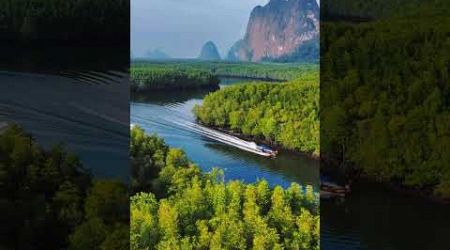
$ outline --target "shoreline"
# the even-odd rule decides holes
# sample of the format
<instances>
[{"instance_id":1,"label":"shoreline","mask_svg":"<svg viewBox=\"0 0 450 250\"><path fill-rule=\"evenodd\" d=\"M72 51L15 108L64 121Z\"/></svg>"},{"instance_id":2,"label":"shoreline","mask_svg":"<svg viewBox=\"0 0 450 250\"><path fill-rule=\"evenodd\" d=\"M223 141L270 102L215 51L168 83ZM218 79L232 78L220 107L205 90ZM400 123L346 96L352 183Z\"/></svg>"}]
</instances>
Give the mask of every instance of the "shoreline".
<instances>
[{"instance_id":1,"label":"shoreline","mask_svg":"<svg viewBox=\"0 0 450 250\"><path fill-rule=\"evenodd\" d=\"M209 128L214 129L227 134L232 135L244 140L253 141L259 144L264 144L274 149L291 153L307 157L310 159L333 166L333 168L327 168L335 173L327 173L332 179L338 182L350 182L356 185L356 186L360 184L373 186L378 185L391 191L399 193L403 195L407 195L424 199L441 204L450 204L450 198L445 198L437 196L430 190L411 188L405 186L401 184L388 181L378 181L376 176L372 176L365 174L363 169L353 166L349 166L343 169L339 166L339 163L333 162L332 158L308 152L301 152L293 149L289 149L278 143L255 137L256 136L247 135L233 131L229 128L205 125L197 119L197 123ZM221 88L218 87L207 85L207 86L188 87L178 88L161 88L136 91L131 91L139 94L154 91L175 90L208 90L215 91ZM217 77L226 78L233 78L253 80L270 80L280 82L284 82L281 80L262 78L248 77L232 75L216 75Z\"/></svg>"},{"instance_id":2,"label":"shoreline","mask_svg":"<svg viewBox=\"0 0 450 250\"><path fill-rule=\"evenodd\" d=\"M321 162L328 161L324 164L321 164L321 172L324 171L326 175L330 177L335 181L339 183L343 181L347 183L349 182L352 183L351 186L368 185L382 189L389 192L393 191L399 194L404 195L410 196L414 198L418 198L436 203L437 204L450 205L450 198L442 197L435 195L432 190L420 189L416 188L408 187L399 183L389 181L377 180L376 176L366 174L363 169L358 167L352 166L348 166L344 169L334 163L330 163L329 158L321 157ZM352 196L351 192L349 195Z\"/></svg>"},{"instance_id":3,"label":"shoreline","mask_svg":"<svg viewBox=\"0 0 450 250\"><path fill-rule=\"evenodd\" d=\"M219 84L215 85L209 85L211 84L206 85L186 86L174 86L156 87L140 88L136 86L136 84L131 81L130 89L131 93L145 94L154 91L174 91L195 90L213 90L211 91L219 90L220 88Z\"/></svg>"},{"instance_id":4,"label":"shoreline","mask_svg":"<svg viewBox=\"0 0 450 250\"><path fill-rule=\"evenodd\" d=\"M216 77L221 78L230 78L235 79L254 80L261 81L274 82L278 82L280 83L287 82L290 80L279 79L267 77L257 77L247 76L231 75L221 74L217 74Z\"/></svg>"},{"instance_id":5,"label":"shoreline","mask_svg":"<svg viewBox=\"0 0 450 250\"><path fill-rule=\"evenodd\" d=\"M221 80L217 85L215 84L188 86L163 86L159 87L158 85L154 87L150 87L141 89L138 87L139 83L137 83L133 80L131 80L130 88L133 93L140 93L144 94L151 91L163 91L168 90L168 91L191 90L210 90L215 91L220 89L220 85L222 82ZM281 83L287 82L289 80L284 80L272 78L258 77L253 77L233 75L213 75L219 78L242 79L244 83L246 79L247 80L264 81L268 82Z\"/></svg>"}]
</instances>

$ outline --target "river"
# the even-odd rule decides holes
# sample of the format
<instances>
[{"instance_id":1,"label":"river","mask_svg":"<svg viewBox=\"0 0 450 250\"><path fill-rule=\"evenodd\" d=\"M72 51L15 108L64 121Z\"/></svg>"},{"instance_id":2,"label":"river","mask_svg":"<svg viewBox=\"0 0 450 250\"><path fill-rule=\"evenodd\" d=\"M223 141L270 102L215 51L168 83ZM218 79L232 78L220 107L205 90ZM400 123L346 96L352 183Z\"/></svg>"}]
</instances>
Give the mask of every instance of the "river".
<instances>
[{"instance_id":1,"label":"river","mask_svg":"<svg viewBox=\"0 0 450 250\"><path fill-rule=\"evenodd\" d=\"M330 250L357 250L361 249L374 250L413 250L417 249L436 250L443 250L450 249L450 206L433 202L422 197L395 191L380 184L368 183L360 183L353 186L351 195L344 200L321 200L321 249Z\"/></svg>"},{"instance_id":2,"label":"river","mask_svg":"<svg viewBox=\"0 0 450 250\"><path fill-rule=\"evenodd\" d=\"M209 139L193 131L184 129L176 124L177 121L194 122L195 118L191 112L194 105L200 103L208 91L197 90L193 91L157 92L143 96L132 96L129 111L128 84L128 74L115 70L79 70L29 73L10 71L0 72L0 122L17 122L33 135L39 143L47 147L62 142L68 150L78 154L86 167L90 169L97 178L119 178L128 181L129 175L128 143L129 119L133 123L141 125L148 133L156 133L165 139L170 146L184 149L191 160L199 165L205 172L214 167L224 168L226 180L239 179L249 183L264 178L272 185L280 185L286 187L292 182L317 186L319 177L319 162L302 155L281 151L279 156L274 159L262 157ZM421 198L395 192L377 185L364 183L354 186L352 194L344 200L321 200L321 250L391 249L408 250L415 249L447 249L450 244L450 210L448 205L440 205ZM236 83L237 79L223 79L221 88Z\"/></svg>"},{"instance_id":3,"label":"river","mask_svg":"<svg viewBox=\"0 0 450 250\"><path fill-rule=\"evenodd\" d=\"M448 206L436 204L420 198L396 192L375 184L361 183L353 185L353 193L344 200L321 200L321 248L326 250L389 249L409 250L416 249L447 249L450 244L450 215ZM288 186L290 182L318 185L319 179L319 162L303 156L282 151L278 157L273 159L263 157L211 140L192 131L186 130L176 125L179 121L194 122L195 118L191 111L195 104L200 104L208 91L197 90L193 91L157 92L151 94L131 96L131 122L140 125L149 133L156 133L165 139L170 146L181 148L186 151L189 158L200 166L204 171L208 171L214 166L220 167L225 170L226 180L238 179L250 182L264 178L272 185ZM235 83L237 79L223 79L221 88Z\"/></svg>"},{"instance_id":4,"label":"river","mask_svg":"<svg viewBox=\"0 0 450 250\"><path fill-rule=\"evenodd\" d=\"M39 145L49 148L56 144L62 144L69 151L78 155L86 168L88 168L96 178L114 178L129 181L129 158L128 154L129 146L129 114L128 73L115 70L100 71L88 70L77 70L63 71L57 70L52 72L42 72L0 71L0 122L17 123L33 136Z\"/></svg>"},{"instance_id":5,"label":"river","mask_svg":"<svg viewBox=\"0 0 450 250\"><path fill-rule=\"evenodd\" d=\"M131 123L139 125L145 129L147 133L155 133L162 137L171 147L182 148L186 153L189 159L196 163L204 171L209 171L214 167L220 167L225 171L225 180L241 180L245 182L253 182L259 179L266 179L272 186L277 185L288 187L293 181L303 185L312 185L318 188L319 162L306 156L281 150L276 158L266 158L210 139L192 130L186 129L178 123L184 123L196 122L192 110L195 104L201 104L203 97L209 92L204 90L192 90L190 91L172 91L156 92L149 94L132 96L130 107ZM244 79L223 78L220 87L224 88Z\"/></svg>"}]
</instances>

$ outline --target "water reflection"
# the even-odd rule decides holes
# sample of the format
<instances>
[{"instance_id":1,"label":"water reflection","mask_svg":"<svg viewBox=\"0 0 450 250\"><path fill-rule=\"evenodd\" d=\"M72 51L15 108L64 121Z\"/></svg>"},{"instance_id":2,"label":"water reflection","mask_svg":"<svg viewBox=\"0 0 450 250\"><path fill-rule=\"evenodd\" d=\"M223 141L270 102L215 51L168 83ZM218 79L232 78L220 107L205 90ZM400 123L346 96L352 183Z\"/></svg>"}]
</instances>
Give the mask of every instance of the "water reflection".
<instances>
[{"instance_id":1,"label":"water reflection","mask_svg":"<svg viewBox=\"0 0 450 250\"><path fill-rule=\"evenodd\" d=\"M336 200L321 200L321 249L341 249L346 250L363 249L446 249L450 244L450 231L448 205L435 204L419 197L398 193L378 185L365 183L353 186L353 194L342 201Z\"/></svg>"},{"instance_id":2,"label":"water reflection","mask_svg":"<svg viewBox=\"0 0 450 250\"><path fill-rule=\"evenodd\" d=\"M155 91L151 93L141 94L143 93L131 93L131 100L136 103L145 103L161 105L162 106L179 103L184 103L190 100L195 99L202 99L206 95L211 92L211 90L199 89L192 90L182 90L176 91L176 93L172 92L162 91Z\"/></svg>"}]
</instances>

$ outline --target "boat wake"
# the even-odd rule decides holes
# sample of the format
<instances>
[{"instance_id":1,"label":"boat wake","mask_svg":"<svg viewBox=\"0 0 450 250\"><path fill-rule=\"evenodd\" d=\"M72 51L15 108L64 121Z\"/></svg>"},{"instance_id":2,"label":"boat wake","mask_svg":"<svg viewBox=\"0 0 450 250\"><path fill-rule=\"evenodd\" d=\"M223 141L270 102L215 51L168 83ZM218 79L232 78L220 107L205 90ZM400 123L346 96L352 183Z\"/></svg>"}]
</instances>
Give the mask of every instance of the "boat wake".
<instances>
[{"instance_id":1,"label":"boat wake","mask_svg":"<svg viewBox=\"0 0 450 250\"><path fill-rule=\"evenodd\" d=\"M187 128L210 139L215 140L220 142L249 152L268 157L272 156L276 156L277 152L266 147L257 145L255 142L251 142L243 140L239 138L216 130L212 129L206 127L195 123L189 122L182 123L174 121L178 125Z\"/></svg>"},{"instance_id":2,"label":"boat wake","mask_svg":"<svg viewBox=\"0 0 450 250\"><path fill-rule=\"evenodd\" d=\"M134 116L135 122L140 123L150 123L165 127L169 127L175 129L179 129L191 132L221 143L238 148L242 150L266 157L272 157L277 155L277 151L271 149L267 147L262 145L258 145L254 142L244 140L232 135L215 130L190 121L185 118L180 114L176 114L176 111L170 109L171 118L170 120L159 117L159 119L148 119L148 117L144 117ZM132 123L131 127L135 126Z\"/></svg>"}]
</instances>

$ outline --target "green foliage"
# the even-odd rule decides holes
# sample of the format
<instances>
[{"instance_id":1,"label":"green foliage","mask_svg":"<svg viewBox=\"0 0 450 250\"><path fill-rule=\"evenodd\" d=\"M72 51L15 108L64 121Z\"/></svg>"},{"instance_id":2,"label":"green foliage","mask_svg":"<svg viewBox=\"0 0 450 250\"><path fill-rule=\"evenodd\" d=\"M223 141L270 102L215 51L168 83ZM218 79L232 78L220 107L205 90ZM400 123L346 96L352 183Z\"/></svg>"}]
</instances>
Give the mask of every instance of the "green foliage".
<instances>
[{"instance_id":1,"label":"green foliage","mask_svg":"<svg viewBox=\"0 0 450 250\"><path fill-rule=\"evenodd\" d=\"M361 24L323 22L321 30L327 35L322 37L321 100L321 154L338 161L344 165L353 165L363 170L364 173L376 179L432 192L443 197L449 197L450 141L450 96L449 92L450 52L450 18L437 12L430 18L427 7L415 9L417 15L409 16L406 12L399 16Z\"/></svg>"},{"instance_id":2,"label":"green foliage","mask_svg":"<svg viewBox=\"0 0 450 250\"><path fill-rule=\"evenodd\" d=\"M154 90L173 89L211 88L217 88L219 83L219 79L208 71L196 69L179 69L167 67L162 67L159 65L138 66L134 65L131 68L131 75L132 83L131 87L132 91L139 92Z\"/></svg>"},{"instance_id":3,"label":"green foliage","mask_svg":"<svg viewBox=\"0 0 450 250\"><path fill-rule=\"evenodd\" d=\"M273 189L257 189L261 185L268 185L264 180L254 184L244 184L238 180L227 183L199 174L188 181L186 187L173 194L166 199L158 200L151 194L141 193L134 196L131 201L131 229L132 249L186 249L233 249L282 249L283 247L291 249L318 249L319 231L319 217L316 209L307 209L317 207L318 197L310 200L304 196L294 197L290 195L293 189L300 188L296 184L285 190L280 187Z\"/></svg>"},{"instance_id":4,"label":"green foliage","mask_svg":"<svg viewBox=\"0 0 450 250\"><path fill-rule=\"evenodd\" d=\"M73 155L66 153L61 146L56 146L47 151L39 147L29 135L16 125L11 125L0 132L0 197L1 220L5 230L5 241L1 241L0 248L11 249L59 249L63 248L80 249L94 249L104 245L107 250L112 243L122 247L113 249L124 249L129 248L129 239L128 234L124 239L124 230L129 231L128 227L129 213L128 193L126 188L123 184L113 181L92 181L91 176L78 159Z\"/></svg>"},{"instance_id":5,"label":"green foliage","mask_svg":"<svg viewBox=\"0 0 450 250\"><path fill-rule=\"evenodd\" d=\"M106 223L111 224L115 222L126 221L128 220L128 191L126 187L123 183L118 181L104 180L100 180L95 182L91 188L85 202L85 211L87 219L94 218L99 218Z\"/></svg>"},{"instance_id":6,"label":"green foliage","mask_svg":"<svg viewBox=\"0 0 450 250\"><path fill-rule=\"evenodd\" d=\"M2 0L0 3L0 31L5 31L0 33L0 38L16 41L32 41L37 39L54 40L79 41L88 40L88 42L106 42L110 45L121 39L129 38L129 34L125 34L117 31L125 31L129 30L129 1L125 0ZM100 41L100 39L109 39L106 41Z\"/></svg>"},{"instance_id":7,"label":"green foliage","mask_svg":"<svg viewBox=\"0 0 450 250\"><path fill-rule=\"evenodd\" d=\"M131 184L133 192L137 192L141 190L151 190L154 183L152 182L158 175L162 168L166 165L165 160L169 149L162 139L156 136L149 136L145 134L144 130L137 126L136 126L131 129L130 138L130 148L131 170L132 183Z\"/></svg>"},{"instance_id":8,"label":"green foliage","mask_svg":"<svg viewBox=\"0 0 450 250\"><path fill-rule=\"evenodd\" d=\"M76 250L87 249L94 249L100 245L106 237L108 233L108 229L107 227L100 218L91 218L76 228L75 232L70 236L70 249Z\"/></svg>"},{"instance_id":9,"label":"green foliage","mask_svg":"<svg viewBox=\"0 0 450 250\"><path fill-rule=\"evenodd\" d=\"M356 17L369 18L365 20L376 19L380 19L388 17L408 17L406 16L414 17L418 15L429 15L432 17L439 13L443 14L448 13L448 9L450 6L449 2L445 0L430 0L426 1L416 0L396 0L392 1L378 0L321 0L322 20L326 20L330 17L337 16L341 19L351 20L351 17ZM350 19L345 18L350 16Z\"/></svg>"},{"instance_id":10,"label":"green foliage","mask_svg":"<svg viewBox=\"0 0 450 250\"><path fill-rule=\"evenodd\" d=\"M158 199L154 194L146 192L140 192L131 197L131 249L284 249L319 249L319 223L318 194L309 186L304 188L294 182L287 190L280 187L270 188L268 183L264 180L253 184L245 184L239 181L224 182L223 171L214 168L210 173L202 173L198 167L189 162L184 153L178 149L169 149L166 154L166 164L160 171L158 180L166 186L164 198ZM164 143L158 146L165 149ZM138 131L143 130L135 126Z\"/></svg>"},{"instance_id":11,"label":"green foliage","mask_svg":"<svg viewBox=\"0 0 450 250\"><path fill-rule=\"evenodd\" d=\"M235 85L217 91L206 96L202 105L194 107L194 112L199 120L206 125L226 128L242 134L265 140L270 143L279 144L289 149L316 154L319 154L319 119L318 115L319 107L319 85L317 79L310 81L295 80L284 84L259 83Z\"/></svg>"},{"instance_id":12,"label":"green foliage","mask_svg":"<svg viewBox=\"0 0 450 250\"><path fill-rule=\"evenodd\" d=\"M91 179L88 173L74 156L66 153L61 146L56 146L47 152L36 144L30 135L26 134L21 128L15 125L11 125L3 130L0 135L0 200L2 210L1 221L8 229L5 233L9 241L2 242L2 247L11 248L26 248L33 247L46 249L63 247L66 242L65 238L75 226L82 222L84 215L82 211L84 198L90 185Z\"/></svg>"},{"instance_id":13,"label":"green foliage","mask_svg":"<svg viewBox=\"0 0 450 250\"><path fill-rule=\"evenodd\" d=\"M161 69L179 71L187 71L187 72L199 70L208 72L216 76L223 77L229 77L248 78L266 80L276 80L281 81L286 80L301 79L305 81L309 80L318 79L318 64L306 64L294 63L290 64L284 63L253 63L231 62L205 62L193 60L181 60L177 61L173 60L167 61L154 61L136 60L132 62L131 69L141 70L139 69Z\"/></svg>"},{"instance_id":14,"label":"green foliage","mask_svg":"<svg viewBox=\"0 0 450 250\"><path fill-rule=\"evenodd\" d=\"M69 238L70 244L69 248L74 250L83 249L118 249L122 250L129 249L130 245L129 236L129 212L128 191L126 186L122 182L109 180L99 180L94 182L92 186L89 190L84 205L85 220L79 225L75 229Z\"/></svg>"}]
</instances>

